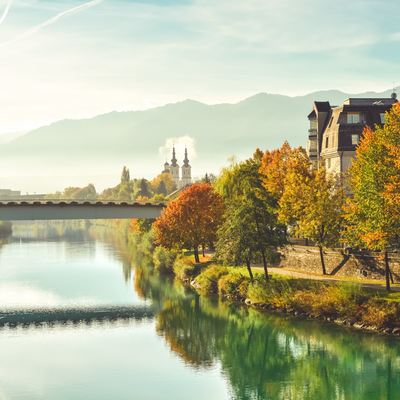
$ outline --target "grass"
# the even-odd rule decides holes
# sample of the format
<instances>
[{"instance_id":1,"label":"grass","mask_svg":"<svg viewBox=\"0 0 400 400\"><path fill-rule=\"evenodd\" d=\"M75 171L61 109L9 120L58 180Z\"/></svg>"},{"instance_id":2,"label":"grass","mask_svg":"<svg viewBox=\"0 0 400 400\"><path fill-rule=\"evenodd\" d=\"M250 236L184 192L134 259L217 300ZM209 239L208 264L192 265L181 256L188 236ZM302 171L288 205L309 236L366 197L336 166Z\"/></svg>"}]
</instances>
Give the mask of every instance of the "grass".
<instances>
[{"instance_id":1,"label":"grass","mask_svg":"<svg viewBox=\"0 0 400 400\"><path fill-rule=\"evenodd\" d=\"M335 282L319 281L311 279L306 279L276 274L270 274L269 282L266 282L264 273L258 270L254 270L254 282L252 283L246 268L226 267L211 264L208 268L203 268L201 273L197 276L196 281L204 293L218 293L223 296L240 299L248 298L254 304L279 307L318 317L346 319L352 323L362 323L382 327L389 327L400 326L400 292L387 293L383 290L362 287L360 283L344 281Z\"/></svg>"}]
</instances>

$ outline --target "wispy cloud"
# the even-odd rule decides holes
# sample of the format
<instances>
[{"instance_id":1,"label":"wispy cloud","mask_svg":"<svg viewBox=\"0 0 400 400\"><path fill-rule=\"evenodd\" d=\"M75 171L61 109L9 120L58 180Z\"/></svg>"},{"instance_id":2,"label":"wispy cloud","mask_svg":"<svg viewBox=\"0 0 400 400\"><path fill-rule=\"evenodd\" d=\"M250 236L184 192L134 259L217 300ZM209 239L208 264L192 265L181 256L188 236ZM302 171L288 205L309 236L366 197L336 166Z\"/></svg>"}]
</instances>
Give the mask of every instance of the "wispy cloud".
<instances>
[{"instance_id":1,"label":"wispy cloud","mask_svg":"<svg viewBox=\"0 0 400 400\"><path fill-rule=\"evenodd\" d=\"M10 8L13 2L13 0L9 0L9 1L0 19L0 26L4 20L5 19Z\"/></svg>"},{"instance_id":2,"label":"wispy cloud","mask_svg":"<svg viewBox=\"0 0 400 400\"><path fill-rule=\"evenodd\" d=\"M0 48L10 44L16 41L29 36L33 34L39 30L44 27L52 24L56 22L60 18L66 15L74 13L86 9L95 5L101 2L103 0L94 0L92 1L65 11L60 13L54 17L44 22L33 27L26 31L22 34L11 40L0 45ZM11 4L12 0L7 4L8 9ZM6 8L5 14L9 10Z\"/></svg>"}]
</instances>

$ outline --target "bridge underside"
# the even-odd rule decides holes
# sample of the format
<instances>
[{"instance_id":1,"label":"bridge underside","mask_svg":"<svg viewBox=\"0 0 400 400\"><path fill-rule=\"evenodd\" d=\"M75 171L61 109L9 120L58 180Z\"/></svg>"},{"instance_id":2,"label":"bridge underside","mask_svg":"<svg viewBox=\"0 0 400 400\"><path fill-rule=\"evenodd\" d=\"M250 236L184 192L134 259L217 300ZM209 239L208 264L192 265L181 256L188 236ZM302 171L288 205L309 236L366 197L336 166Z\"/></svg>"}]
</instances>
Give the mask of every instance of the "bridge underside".
<instances>
[{"instance_id":1,"label":"bridge underside","mask_svg":"<svg viewBox=\"0 0 400 400\"><path fill-rule=\"evenodd\" d=\"M161 217L161 211L165 208L164 204L108 204L77 204L65 203L53 204L35 202L35 204L18 204L14 203L0 204L0 221L35 220L65 220L88 219L131 219L135 218L146 219Z\"/></svg>"}]
</instances>

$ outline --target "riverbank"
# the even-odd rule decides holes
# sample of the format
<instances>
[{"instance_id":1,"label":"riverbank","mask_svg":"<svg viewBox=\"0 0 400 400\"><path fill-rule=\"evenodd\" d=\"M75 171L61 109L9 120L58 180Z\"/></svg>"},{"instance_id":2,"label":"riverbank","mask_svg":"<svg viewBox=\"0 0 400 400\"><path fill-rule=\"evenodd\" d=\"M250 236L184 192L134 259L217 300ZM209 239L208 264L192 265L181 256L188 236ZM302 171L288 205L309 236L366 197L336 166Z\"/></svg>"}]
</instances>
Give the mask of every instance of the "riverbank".
<instances>
[{"instance_id":1,"label":"riverbank","mask_svg":"<svg viewBox=\"0 0 400 400\"><path fill-rule=\"evenodd\" d=\"M264 275L261 271L253 270L253 283L246 268L228 267L213 264L209 261L197 266L192 259L186 257L176 261L173 266L173 271L177 278L190 283L192 287L204 294L217 294L228 299L239 300L252 307L271 310L277 312L303 316L309 318L328 321L341 325L370 331L383 332L389 334L400 335L400 293L388 293L384 291L361 287L360 283L348 282L328 282L305 279L275 274L270 274L270 278L267 283Z\"/></svg>"},{"instance_id":2,"label":"riverbank","mask_svg":"<svg viewBox=\"0 0 400 400\"><path fill-rule=\"evenodd\" d=\"M181 252L167 251L161 247L155 247L153 237L152 228L142 230L133 223L134 230L128 228L128 224L119 225L115 224L119 231L124 231L130 242L134 243L140 251L153 259L155 272L172 274L181 281L185 282L202 294L216 294L225 298L240 301L251 307L283 313L303 316L309 318L328 321L341 325L372 331L396 335L400 335L400 293L389 293L379 290L361 287L361 284L353 282L330 282L313 280L275 274L270 274L270 280L266 282L264 273L253 268L253 282L246 268L224 266L213 263L210 257L202 257L200 264L195 262L191 252Z\"/></svg>"}]
</instances>

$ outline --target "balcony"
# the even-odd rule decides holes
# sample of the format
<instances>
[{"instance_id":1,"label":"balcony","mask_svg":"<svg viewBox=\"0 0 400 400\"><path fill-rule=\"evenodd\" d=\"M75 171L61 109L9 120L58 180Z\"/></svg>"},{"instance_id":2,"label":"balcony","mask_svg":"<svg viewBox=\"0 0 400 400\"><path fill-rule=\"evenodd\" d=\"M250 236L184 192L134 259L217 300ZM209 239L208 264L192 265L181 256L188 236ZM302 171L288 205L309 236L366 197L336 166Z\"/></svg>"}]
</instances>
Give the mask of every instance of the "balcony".
<instances>
[{"instance_id":1,"label":"balcony","mask_svg":"<svg viewBox=\"0 0 400 400\"><path fill-rule=\"evenodd\" d=\"M310 128L309 130L308 128L309 135L317 135L317 129L315 128Z\"/></svg>"}]
</instances>

